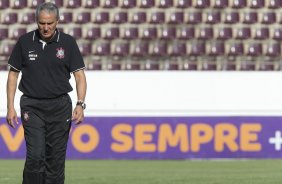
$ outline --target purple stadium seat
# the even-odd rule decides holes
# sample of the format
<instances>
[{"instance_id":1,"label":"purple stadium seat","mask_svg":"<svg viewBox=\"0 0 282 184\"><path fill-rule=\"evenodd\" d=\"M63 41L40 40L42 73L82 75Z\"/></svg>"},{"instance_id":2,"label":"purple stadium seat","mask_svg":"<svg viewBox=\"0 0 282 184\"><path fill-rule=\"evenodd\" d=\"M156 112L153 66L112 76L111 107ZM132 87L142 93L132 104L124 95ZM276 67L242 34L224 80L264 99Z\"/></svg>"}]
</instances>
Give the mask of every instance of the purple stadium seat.
<instances>
[{"instance_id":1,"label":"purple stadium seat","mask_svg":"<svg viewBox=\"0 0 282 184\"><path fill-rule=\"evenodd\" d=\"M166 62L165 62L161 68L159 69L166 70L179 70L179 65L177 61L172 61L174 60Z\"/></svg>"},{"instance_id":2,"label":"purple stadium seat","mask_svg":"<svg viewBox=\"0 0 282 184\"><path fill-rule=\"evenodd\" d=\"M178 8L187 8L192 7L192 0L174 0L175 2L175 6Z\"/></svg>"},{"instance_id":3,"label":"purple stadium seat","mask_svg":"<svg viewBox=\"0 0 282 184\"><path fill-rule=\"evenodd\" d=\"M132 18L130 22L134 24L138 24L145 23L146 21L146 12L133 12L133 13L130 17Z\"/></svg>"},{"instance_id":4,"label":"purple stadium seat","mask_svg":"<svg viewBox=\"0 0 282 184\"><path fill-rule=\"evenodd\" d=\"M18 28L11 28L13 29L10 28L9 38L12 39L16 40L22 35L26 33L27 33L27 32L26 28L20 27Z\"/></svg>"},{"instance_id":5,"label":"purple stadium seat","mask_svg":"<svg viewBox=\"0 0 282 184\"><path fill-rule=\"evenodd\" d=\"M0 71L4 71L8 70L8 65L6 64L1 64L0 62ZM5 60L6 60L6 59L5 58Z\"/></svg>"},{"instance_id":6,"label":"purple stadium seat","mask_svg":"<svg viewBox=\"0 0 282 184\"><path fill-rule=\"evenodd\" d=\"M30 4L28 4L28 7L33 8L35 9L38 5L43 3L44 2L46 1L44 0L33 0L28 2L30 2Z\"/></svg>"},{"instance_id":7,"label":"purple stadium seat","mask_svg":"<svg viewBox=\"0 0 282 184\"><path fill-rule=\"evenodd\" d=\"M217 69L217 65L216 61L203 61L202 64L202 70L207 71L216 71Z\"/></svg>"},{"instance_id":8,"label":"purple stadium seat","mask_svg":"<svg viewBox=\"0 0 282 184\"><path fill-rule=\"evenodd\" d=\"M10 56L14 47L14 44L10 43L7 43L0 45L1 46L0 49L0 55L3 56Z\"/></svg>"},{"instance_id":9,"label":"purple stadium seat","mask_svg":"<svg viewBox=\"0 0 282 184\"><path fill-rule=\"evenodd\" d=\"M243 43L239 43L235 42L237 43L231 43L231 45L229 45L229 49L228 47L227 54L230 56L239 56L244 55L244 47Z\"/></svg>"},{"instance_id":10,"label":"purple stadium seat","mask_svg":"<svg viewBox=\"0 0 282 184\"><path fill-rule=\"evenodd\" d=\"M185 56L187 53L187 48L185 42L174 42L174 43L169 45L168 50L169 55L172 56Z\"/></svg>"},{"instance_id":11,"label":"purple stadium seat","mask_svg":"<svg viewBox=\"0 0 282 184\"><path fill-rule=\"evenodd\" d=\"M83 29L87 30L85 31L85 35L84 38L89 40L93 40L98 39L101 37L101 31L99 27L86 27Z\"/></svg>"},{"instance_id":12,"label":"purple stadium seat","mask_svg":"<svg viewBox=\"0 0 282 184\"><path fill-rule=\"evenodd\" d=\"M272 24L276 22L276 13L274 12L264 12L263 14L261 23L264 24Z\"/></svg>"},{"instance_id":13,"label":"purple stadium seat","mask_svg":"<svg viewBox=\"0 0 282 184\"><path fill-rule=\"evenodd\" d=\"M243 39L241 40L247 39L251 37L251 31L250 27L240 27L236 29L235 34L235 38L238 39Z\"/></svg>"},{"instance_id":14,"label":"purple stadium seat","mask_svg":"<svg viewBox=\"0 0 282 184\"><path fill-rule=\"evenodd\" d=\"M268 8L275 9L281 8L282 6L282 1L280 0L270 0L268 1L269 5L268 3Z\"/></svg>"},{"instance_id":15,"label":"purple stadium seat","mask_svg":"<svg viewBox=\"0 0 282 184\"><path fill-rule=\"evenodd\" d=\"M265 50L265 55L268 56L272 57L281 56L281 46L279 42L273 42L275 43L271 43L267 44L265 49L266 51Z\"/></svg>"},{"instance_id":16,"label":"purple stadium seat","mask_svg":"<svg viewBox=\"0 0 282 184\"><path fill-rule=\"evenodd\" d=\"M216 38L220 40L224 40L231 39L233 36L233 32L231 27L222 27L217 30L217 34Z\"/></svg>"},{"instance_id":17,"label":"purple stadium seat","mask_svg":"<svg viewBox=\"0 0 282 184\"><path fill-rule=\"evenodd\" d=\"M232 5L231 3L232 8L239 8L237 9L241 8L245 8L247 5L247 4L246 0L232 0Z\"/></svg>"},{"instance_id":18,"label":"purple stadium seat","mask_svg":"<svg viewBox=\"0 0 282 184\"><path fill-rule=\"evenodd\" d=\"M140 70L141 69L140 62L136 61L138 62L133 61L129 61L131 62L126 63L124 69L125 70Z\"/></svg>"},{"instance_id":19,"label":"purple stadium seat","mask_svg":"<svg viewBox=\"0 0 282 184\"><path fill-rule=\"evenodd\" d=\"M261 28L256 28L255 31L254 39L262 40L270 38L269 37L269 31L268 27L263 27Z\"/></svg>"},{"instance_id":20,"label":"purple stadium seat","mask_svg":"<svg viewBox=\"0 0 282 184\"><path fill-rule=\"evenodd\" d=\"M99 56L109 56L111 54L111 50L110 46L111 47L109 42L98 42L100 43L95 43L94 46L93 54Z\"/></svg>"},{"instance_id":21,"label":"purple stadium seat","mask_svg":"<svg viewBox=\"0 0 282 184\"><path fill-rule=\"evenodd\" d=\"M27 7L27 0L14 0L12 4L10 4L11 6L11 8L16 9L22 9Z\"/></svg>"},{"instance_id":22,"label":"purple stadium seat","mask_svg":"<svg viewBox=\"0 0 282 184\"><path fill-rule=\"evenodd\" d=\"M63 7L64 3L64 0L52 0L49 2L53 2L53 3L57 5L55 6L62 7Z\"/></svg>"},{"instance_id":23,"label":"purple stadium seat","mask_svg":"<svg viewBox=\"0 0 282 184\"><path fill-rule=\"evenodd\" d=\"M75 15L74 18L74 22L78 24L82 24L89 23L91 20L91 13L89 12L80 12L76 14L73 15Z\"/></svg>"},{"instance_id":24,"label":"purple stadium seat","mask_svg":"<svg viewBox=\"0 0 282 184\"><path fill-rule=\"evenodd\" d=\"M0 40L3 40L8 38L8 31L9 33L8 28L0 28Z\"/></svg>"},{"instance_id":25,"label":"purple stadium seat","mask_svg":"<svg viewBox=\"0 0 282 184\"><path fill-rule=\"evenodd\" d=\"M188 12L187 21L188 24L197 24L202 22L202 12L200 11L190 11L192 12Z\"/></svg>"},{"instance_id":26,"label":"purple stadium seat","mask_svg":"<svg viewBox=\"0 0 282 184\"><path fill-rule=\"evenodd\" d=\"M131 50L130 52L132 56L147 56L149 52L149 46L147 42L136 42L132 45Z\"/></svg>"},{"instance_id":27,"label":"purple stadium seat","mask_svg":"<svg viewBox=\"0 0 282 184\"><path fill-rule=\"evenodd\" d=\"M159 8L168 8L173 7L173 0L159 0L159 4L156 6Z\"/></svg>"},{"instance_id":28,"label":"purple stadium seat","mask_svg":"<svg viewBox=\"0 0 282 184\"><path fill-rule=\"evenodd\" d=\"M127 42L123 42L119 43L115 43L113 46L113 53L111 53L115 56L127 56L129 53L129 43Z\"/></svg>"},{"instance_id":29,"label":"purple stadium seat","mask_svg":"<svg viewBox=\"0 0 282 184\"><path fill-rule=\"evenodd\" d=\"M251 0L250 4L250 8L262 8L266 5L264 5L264 0Z\"/></svg>"},{"instance_id":30,"label":"purple stadium seat","mask_svg":"<svg viewBox=\"0 0 282 184\"><path fill-rule=\"evenodd\" d=\"M200 28L199 32L198 39L209 40L207 39L212 39L213 37L213 28L211 27L202 27L204 28Z\"/></svg>"},{"instance_id":31,"label":"purple stadium seat","mask_svg":"<svg viewBox=\"0 0 282 184\"><path fill-rule=\"evenodd\" d=\"M2 24L6 24L8 25L17 23L18 19L18 14L14 12L6 12L8 13L3 14L5 13L2 14L1 19L2 19L1 22Z\"/></svg>"},{"instance_id":32,"label":"purple stadium seat","mask_svg":"<svg viewBox=\"0 0 282 184\"><path fill-rule=\"evenodd\" d=\"M221 13L218 11L210 11L212 12L208 12L206 16L207 16L205 22L208 24L215 24L221 22Z\"/></svg>"},{"instance_id":33,"label":"purple stadium seat","mask_svg":"<svg viewBox=\"0 0 282 184\"><path fill-rule=\"evenodd\" d=\"M156 39L157 37L157 28L155 27L146 27L148 28L143 28L140 36L142 38L140 39L149 40Z\"/></svg>"},{"instance_id":34,"label":"purple stadium seat","mask_svg":"<svg viewBox=\"0 0 282 184\"><path fill-rule=\"evenodd\" d=\"M103 2L102 7L105 8L114 8L118 6L118 0L104 0L100 2Z\"/></svg>"},{"instance_id":35,"label":"purple stadium seat","mask_svg":"<svg viewBox=\"0 0 282 184\"><path fill-rule=\"evenodd\" d=\"M61 12L60 15L60 23L63 24L71 23L73 21L72 17L72 15L73 17L72 12L68 11L70 12Z\"/></svg>"},{"instance_id":36,"label":"purple stadium seat","mask_svg":"<svg viewBox=\"0 0 282 184\"><path fill-rule=\"evenodd\" d=\"M183 70L193 70L193 71L198 69L198 65L197 61L189 60L185 60L187 61L183 61L183 68L182 66Z\"/></svg>"},{"instance_id":37,"label":"purple stadium seat","mask_svg":"<svg viewBox=\"0 0 282 184\"><path fill-rule=\"evenodd\" d=\"M136 7L136 1L128 0L121 0L121 8L132 8Z\"/></svg>"},{"instance_id":38,"label":"purple stadium seat","mask_svg":"<svg viewBox=\"0 0 282 184\"><path fill-rule=\"evenodd\" d=\"M144 69L147 70L159 70L160 69L160 65L159 65L158 61L147 61L145 64L145 65Z\"/></svg>"},{"instance_id":39,"label":"purple stadium seat","mask_svg":"<svg viewBox=\"0 0 282 184\"><path fill-rule=\"evenodd\" d=\"M225 54L225 47L224 42L215 42L211 43L211 44L208 49L208 55L213 56L220 56Z\"/></svg>"},{"instance_id":40,"label":"purple stadium seat","mask_svg":"<svg viewBox=\"0 0 282 184\"><path fill-rule=\"evenodd\" d=\"M248 44L247 53L248 56L257 56L262 55L262 51L263 51L261 43L250 43L252 44Z\"/></svg>"},{"instance_id":41,"label":"purple stadium seat","mask_svg":"<svg viewBox=\"0 0 282 184\"><path fill-rule=\"evenodd\" d=\"M197 42L192 44L188 54L191 56L197 56L204 55L206 51L205 44L204 42Z\"/></svg>"},{"instance_id":42,"label":"purple stadium seat","mask_svg":"<svg viewBox=\"0 0 282 184\"><path fill-rule=\"evenodd\" d=\"M235 71L237 67L236 62L232 61L227 61L223 63L221 67L222 70L227 71Z\"/></svg>"},{"instance_id":43,"label":"purple stadium seat","mask_svg":"<svg viewBox=\"0 0 282 184\"><path fill-rule=\"evenodd\" d=\"M244 12L243 17L243 23L246 24L253 24L258 22L258 17L257 12L253 11L251 12Z\"/></svg>"},{"instance_id":44,"label":"purple stadium seat","mask_svg":"<svg viewBox=\"0 0 282 184\"><path fill-rule=\"evenodd\" d=\"M121 70L121 62L119 61L107 61L106 70Z\"/></svg>"},{"instance_id":45,"label":"purple stadium seat","mask_svg":"<svg viewBox=\"0 0 282 184\"><path fill-rule=\"evenodd\" d=\"M154 42L156 43L151 43L149 47L149 54L152 56L156 56L160 57L168 55L167 54L167 44L164 42Z\"/></svg>"},{"instance_id":46,"label":"purple stadium seat","mask_svg":"<svg viewBox=\"0 0 282 184\"><path fill-rule=\"evenodd\" d=\"M100 5L100 0L86 0L84 5L82 6L85 8L93 9L99 7Z\"/></svg>"},{"instance_id":47,"label":"purple stadium seat","mask_svg":"<svg viewBox=\"0 0 282 184\"><path fill-rule=\"evenodd\" d=\"M89 62L85 63L87 71L88 70L102 70L102 62L98 59L91 59Z\"/></svg>"},{"instance_id":48,"label":"purple stadium seat","mask_svg":"<svg viewBox=\"0 0 282 184\"><path fill-rule=\"evenodd\" d=\"M93 23L100 24L108 23L109 21L109 12L104 11L102 12L95 12L94 17Z\"/></svg>"},{"instance_id":49,"label":"purple stadium seat","mask_svg":"<svg viewBox=\"0 0 282 184\"><path fill-rule=\"evenodd\" d=\"M215 8L224 9L222 8L227 8L229 6L228 1L229 0L215 0L213 7Z\"/></svg>"},{"instance_id":50,"label":"purple stadium seat","mask_svg":"<svg viewBox=\"0 0 282 184\"><path fill-rule=\"evenodd\" d=\"M21 18L19 22L22 24L32 24L36 22L35 18L35 14L32 12L23 12L25 13L21 14L20 18L21 16Z\"/></svg>"},{"instance_id":51,"label":"purple stadium seat","mask_svg":"<svg viewBox=\"0 0 282 184\"><path fill-rule=\"evenodd\" d=\"M239 22L240 21L239 12L234 11L232 12L226 12L226 14L224 16L224 23L229 24L234 24Z\"/></svg>"},{"instance_id":52,"label":"purple stadium seat","mask_svg":"<svg viewBox=\"0 0 282 184\"><path fill-rule=\"evenodd\" d=\"M271 37L275 40L282 41L282 29L280 28L274 28L273 33L273 37Z\"/></svg>"},{"instance_id":53,"label":"purple stadium seat","mask_svg":"<svg viewBox=\"0 0 282 184\"><path fill-rule=\"evenodd\" d=\"M126 23L128 20L127 12L117 12L113 14L112 23L119 24Z\"/></svg>"},{"instance_id":54,"label":"purple stadium seat","mask_svg":"<svg viewBox=\"0 0 282 184\"><path fill-rule=\"evenodd\" d=\"M180 70L180 66L182 66L176 61L170 61L165 64L165 68L163 69L168 70Z\"/></svg>"},{"instance_id":55,"label":"purple stadium seat","mask_svg":"<svg viewBox=\"0 0 282 184\"><path fill-rule=\"evenodd\" d=\"M165 16L164 12L156 11L152 11L149 18L149 23L156 24L163 24L165 21Z\"/></svg>"},{"instance_id":56,"label":"purple stadium seat","mask_svg":"<svg viewBox=\"0 0 282 184\"><path fill-rule=\"evenodd\" d=\"M172 13L168 14L167 21L167 23L172 24L180 24L184 22L184 16L183 12L170 12Z\"/></svg>"},{"instance_id":57,"label":"purple stadium seat","mask_svg":"<svg viewBox=\"0 0 282 184\"><path fill-rule=\"evenodd\" d=\"M121 34L122 35L121 38L127 40L133 40L138 38L139 36L138 32L138 28L134 27L127 27L129 28L124 28L124 29Z\"/></svg>"},{"instance_id":58,"label":"purple stadium seat","mask_svg":"<svg viewBox=\"0 0 282 184\"><path fill-rule=\"evenodd\" d=\"M260 62L259 65L259 70L264 71L274 71L275 69L274 63L273 62L269 62L265 61L266 62Z\"/></svg>"},{"instance_id":59,"label":"purple stadium seat","mask_svg":"<svg viewBox=\"0 0 282 184\"><path fill-rule=\"evenodd\" d=\"M106 28L104 32L102 32L102 36L104 39L111 40L119 38L119 27L108 27L110 28Z\"/></svg>"},{"instance_id":60,"label":"purple stadium seat","mask_svg":"<svg viewBox=\"0 0 282 184\"><path fill-rule=\"evenodd\" d=\"M208 8L210 5L210 0L196 0L195 4L195 8Z\"/></svg>"},{"instance_id":61,"label":"purple stadium seat","mask_svg":"<svg viewBox=\"0 0 282 184\"><path fill-rule=\"evenodd\" d=\"M139 7L142 8L151 8L155 6L155 0L141 0Z\"/></svg>"},{"instance_id":62,"label":"purple stadium seat","mask_svg":"<svg viewBox=\"0 0 282 184\"><path fill-rule=\"evenodd\" d=\"M67 27L67 29L63 31L70 35L74 37L75 39L79 39L82 38L82 28L80 27Z\"/></svg>"},{"instance_id":63,"label":"purple stadium seat","mask_svg":"<svg viewBox=\"0 0 282 184\"><path fill-rule=\"evenodd\" d=\"M74 9L72 8L77 8L81 7L82 3L81 5L81 0L65 0L66 2L66 7L69 8Z\"/></svg>"},{"instance_id":64,"label":"purple stadium seat","mask_svg":"<svg viewBox=\"0 0 282 184\"><path fill-rule=\"evenodd\" d=\"M183 27L179 29L178 38L180 39L187 40L195 38L195 31L194 27Z\"/></svg>"},{"instance_id":65,"label":"purple stadium seat","mask_svg":"<svg viewBox=\"0 0 282 184\"><path fill-rule=\"evenodd\" d=\"M255 71L256 67L256 65L255 61L241 61L240 66L240 70L243 71Z\"/></svg>"},{"instance_id":66,"label":"purple stadium seat","mask_svg":"<svg viewBox=\"0 0 282 184\"><path fill-rule=\"evenodd\" d=\"M159 38L161 39L168 40L174 40L176 37L176 28L174 27L167 27L160 29L160 34Z\"/></svg>"},{"instance_id":67,"label":"purple stadium seat","mask_svg":"<svg viewBox=\"0 0 282 184\"><path fill-rule=\"evenodd\" d=\"M8 0L0 0L0 9L4 9L9 8L10 5L10 1Z\"/></svg>"}]
</instances>

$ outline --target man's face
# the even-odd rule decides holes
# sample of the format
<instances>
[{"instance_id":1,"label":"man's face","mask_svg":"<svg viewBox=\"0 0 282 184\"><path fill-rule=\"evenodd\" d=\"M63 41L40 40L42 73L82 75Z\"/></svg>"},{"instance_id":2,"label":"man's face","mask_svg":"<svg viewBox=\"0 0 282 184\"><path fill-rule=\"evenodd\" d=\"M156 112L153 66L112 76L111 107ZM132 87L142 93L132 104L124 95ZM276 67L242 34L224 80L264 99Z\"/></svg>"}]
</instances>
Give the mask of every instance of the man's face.
<instances>
[{"instance_id":1,"label":"man's face","mask_svg":"<svg viewBox=\"0 0 282 184\"><path fill-rule=\"evenodd\" d=\"M37 21L39 31L42 39L45 41L49 41L51 39L55 32L58 21L56 17L56 14L51 12L45 11L41 11L38 16L38 23Z\"/></svg>"}]
</instances>

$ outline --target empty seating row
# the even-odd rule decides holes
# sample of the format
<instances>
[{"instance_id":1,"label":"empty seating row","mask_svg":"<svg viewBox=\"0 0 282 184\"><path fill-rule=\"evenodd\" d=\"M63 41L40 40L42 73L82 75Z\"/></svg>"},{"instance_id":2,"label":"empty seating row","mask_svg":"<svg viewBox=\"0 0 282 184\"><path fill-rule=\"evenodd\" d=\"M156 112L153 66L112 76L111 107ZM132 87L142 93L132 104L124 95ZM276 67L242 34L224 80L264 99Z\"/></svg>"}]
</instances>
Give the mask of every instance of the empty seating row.
<instances>
[{"instance_id":1,"label":"empty seating row","mask_svg":"<svg viewBox=\"0 0 282 184\"><path fill-rule=\"evenodd\" d=\"M236 43L230 42L231 43L217 42L208 43L202 42L189 43L181 42L177 42L169 44L162 42L146 43L148 42L132 42L134 43L122 42L112 43L106 42L102 42L91 45L85 44L80 45L81 50L83 54L87 49L86 53L93 53L94 55L103 56L113 55L114 56L128 56L149 57L153 57L184 56L225 56L252 56L256 57L263 56L277 57L281 55L281 47L280 43L276 42L263 44L259 43L253 43L245 44L241 42Z\"/></svg>"},{"instance_id":2,"label":"empty seating row","mask_svg":"<svg viewBox=\"0 0 282 184\"><path fill-rule=\"evenodd\" d=\"M137 7L142 8L151 8L155 7L162 8L168 8L172 7L181 8L187 8L191 7L198 8L224 8L228 7L233 8L243 8L247 7L256 9L257 8L278 8L282 7L282 2L279 0L51 0L54 2L60 7L64 7L72 9L73 8L77 8L81 7L86 8L95 8L99 7L106 8L113 8L117 7L126 8L133 8ZM0 9L11 8L16 9L27 8L25 7L34 8L45 0L0 0Z\"/></svg>"},{"instance_id":3,"label":"empty seating row","mask_svg":"<svg viewBox=\"0 0 282 184\"><path fill-rule=\"evenodd\" d=\"M151 40L155 39L164 40L191 40L195 39L202 40L225 40L232 39L243 40L247 39L252 40L267 40L265 39L281 41L282 39L282 28L273 28L261 27L250 29L250 27L244 27L233 29L230 27L217 28L207 27L197 29L193 27L182 27L178 28L172 27L167 27L158 29L155 27L142 28L132 27L125 28L113 27L106 27L102 28L96 27L86 27L82 29L79 27L62 28L62 32L63 31L73 36L78 39L94 40L96 39L115 40L113 39L121 40L119 39L128 40L134 40L138 39L143 40ZM28 31L25 27L13 27L9 29L4 27L0 29L0 40L4 40L8 38L14 40L19 39L17 38Z\"/></svg>"},{"instance_id":4,"label":"empty seating row","mask_svg":"<svg viewBox=\"0 0 282 184\"><path fill-rule=\"evenodd\" d=\"M242 27L239 26L235 28L233 27L192 27L183 26L179 27L118 27L84 27L83 29L80 27L69 27L61 28L63 31L73 36L77 39L83 39L92 40L101 39L112 40L116 39L133 40L137 39L150 40L155 39L168 40L190 40L194 39L205 40L209 40L213 39L222 40L234 39L239 40L249 39L256 40L282 40L282 27L255 27L251 28L246 26Z\"/></svg>"},{"instance_id":5,"label":"empty seating row","mask_svg":"<svg viewBox=\"0 0 282 184\"><path fill-rule=\"evenodd\" d=\"M227 71L225 70L238 71L273 71L282 69L281 61L277 60L259 60L261 61L247 59L233 60L228 60L228 58L221 58L221 61L217 61L212 59L198 60L187 58L180 58L180 60L173 59L167 60L154 60L150 59L142 60L138 59L122 60L118 60L109 58L105 59L106 60L88 57L85 61L87 71L88 70L210 70L214 71L219 70ZM7 58L0 57L0 70L8 70Z\"/></svg>"},{"instance_id":6,"label":"empty seating row","mask_svg":"<svg viewBox=\"0 0 282 184\"><path fill-rule=\"evenodd\" d=\"M60 15L60 23L63 24L71 23L82 24L88 23L99 24L104 24L108 23L117 24L122 24L126 23L135 24L142 24L146 23L153 24L158 24L162 23L171 24L233 24L241 23L246 24L256 24L254 23L263 24L282 24L282 13L279 13L271 11L263 11L259 12L253 11L227 11L223 12L217 11L210 11L206 12L198 11L153 11L135 11L131 12L123 11L114 12L102 11L81 11L75 13L71 11L62 11ZM31 24L35 23L35 14L29 11L17 12L4 11L1 14L1 24L14 24L18 23L23 24Z\"/></svg>"},{"instance_id":7,"label":"empty seating row","mask_svg":"<svg viewBox=\"0 0 282 184\"><path fill-rule=\"evenodd\" d=\"M180 27L122 27L104 27L92 26L78 27L59 27L59 30L71 35L77 39L94 40L100 39L111 40L119 39L128 40L133 40L137 39L144 40L150 40L154 39L163 40L190 40L194 39L203 40L243 40L247 39L252 40L273 40L282 41L282 27L252 27L247 26L241 27L239 26L235 28L233 27L186 27L188 26ZM31 31L25 27L21 26L15 26L11 27L0 27L0 40L9 39L16 40L23 34L29 31ZM36 26L32 27L32 29L32 30L36 28Z\"/></svg>"},{"instance_id":8,"label":"empty seating row","mask_svg":"<svg viewBox=\"0 0 282 184\"><path fill-rule=\"evenodd\" d=\"M101 60L90 59L86 64L86 69L89 70L184 70L205 71L209 70L216 71L222 70L221 71L268 71L282 70L280 64L276 62L269 62L271 61L262 62L250 61L246 60L234 62L235 61L221 62L211 60L199 62L187 59L180 61L154 61L150 60L146 61L127 61L123 62L114 60L101 61ZM0 70L8 70L8 66L6 61L0 61Z\"/></svg>"},{"instance_id":9,"label":"empty seating row","mask_svg":"<svg viewBox=\"0 0 282 184\"><path fill-rule=\"evenodd\" d=\"M194 57L203 56L250 56L257 57L264 56L277 57L281 56L281 44L278 42L272 42L263 44L259 42L248 43L248 42L205 42L192 42L188 43L184 42L175 42L171 43L161 42L140 42L100 42L96 43L86 42L79 42L79 48L83 56L89 56L94 55L99 56L103 56L138 57L160 57L196 56ZM15 44L11 42L2 42L0 45L0 55L5 56L9 56Z\"/></svg>"},{"instance_id":10,"label":"empty seating row","mask_svg":"<svg viewBox=\"0 0 282 184\"><path fill-rule=\"evenodd\" d=\"M279 62L267 61L255 61L251 60L233 61L227 61L223 59L222 61L207 60L203 61L197 61L186 58L182 60L163 60L159 61L153 60L142 61L134 60L129 61L109 60L99 60L91 58L86 63L86 69L91 70L198 70L203 71L210 70L214 71L218 70L229 71L233 71L237 70L242 71L268 71L281 70L281 66Z\"/></svg>"},{"instance_id":11,"label":"empty seating row","mask_svg":"<svg viewBox=\"0 0 282 184\"><path fill-rule=\"evenodd\" d=\"M62 31L71 35L77 39L95 40L99 39L112 40L117 39L132 40L139 39L150 40L154 39L167 40L189 40L193 39L206 40L226 40L230 39L243 40L247 39L258 40L264 40L268 39L282 41L282 28L278 27L252 27L254 28L246 27L239 27L235 28L229 27L196 27L198 28L190 27L163 27L158 29L157 27L94 27L70 27L58 28ZM12 39L16 40L20 36L28 31L26 27L20 27L16 26L11 28L4 27L0 27L0 40L8 39Z\"/></svg>"},{"instance_id":12,"label":"empty seating row","mask_svg":"<svg viewBox=\"0 0 282 184\"><path fill-rule=\"evenodd\" d=\"M111 12L105 11L89 12L85 11L83 12L73 13L70 11L62 12L60 19L61 23L69 23L73 22L79 24L89 23L90 22L96 24L110 23L117 24L129 23L132 24L141 24L145 23L156 24L164 23L171 24L217 24L221 23L226 24L237 24L235 23L252 24L256 23L263 24L272 24L276 23L281 24L282 22L282 16L281 12L267 11L259 11L261 12L253 11L216 11L214 10L205 12L192 10L193 11L134 11L130 12L124 11L119 11Z\"/></svg>"}]
</instances>

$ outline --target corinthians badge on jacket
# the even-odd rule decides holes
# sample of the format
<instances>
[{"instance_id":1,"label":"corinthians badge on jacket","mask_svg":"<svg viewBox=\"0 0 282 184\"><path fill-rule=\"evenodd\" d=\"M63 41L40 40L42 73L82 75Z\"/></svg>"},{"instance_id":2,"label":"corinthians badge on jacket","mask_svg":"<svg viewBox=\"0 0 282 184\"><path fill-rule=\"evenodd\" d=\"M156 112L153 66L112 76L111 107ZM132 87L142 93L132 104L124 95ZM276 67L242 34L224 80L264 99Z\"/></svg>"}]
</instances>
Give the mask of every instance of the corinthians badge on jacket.
<instances>
[{"instance_id":1,"label":"corinthians badge on jacket","mask_svg":"<svg viewBox=\"0 0 282 184\"><path fill-rule=\"evenodd\" d=\"M63 59L65 55L64 50L62 47L55 49L57 50L56 57L60 59Z\"/></svg>"}]
</instances>

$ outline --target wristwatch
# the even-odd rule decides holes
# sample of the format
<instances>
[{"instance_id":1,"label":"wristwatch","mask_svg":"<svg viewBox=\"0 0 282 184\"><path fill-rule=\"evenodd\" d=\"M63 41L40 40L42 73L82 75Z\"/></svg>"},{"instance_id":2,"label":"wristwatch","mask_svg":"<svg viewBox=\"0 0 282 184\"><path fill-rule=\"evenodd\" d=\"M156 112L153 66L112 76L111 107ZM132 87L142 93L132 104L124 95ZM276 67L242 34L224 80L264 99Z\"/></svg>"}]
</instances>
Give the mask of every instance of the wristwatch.
<instances>
[{"instance_id":1,"label":"wristwatch","mask_svg":"<svg viewBox=\"0 0 282 184\"><path fill-rule=\"evenodd\" d=\"M81 106L84 110L86 107L86 105L84 101L80 100L78 100L76 104L77 105Z\"/></svg>"}]
</instances>

